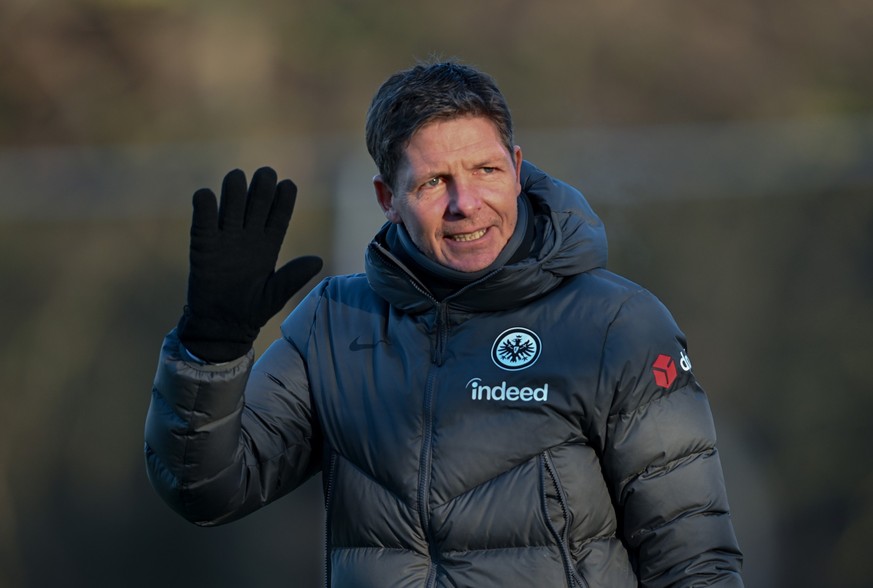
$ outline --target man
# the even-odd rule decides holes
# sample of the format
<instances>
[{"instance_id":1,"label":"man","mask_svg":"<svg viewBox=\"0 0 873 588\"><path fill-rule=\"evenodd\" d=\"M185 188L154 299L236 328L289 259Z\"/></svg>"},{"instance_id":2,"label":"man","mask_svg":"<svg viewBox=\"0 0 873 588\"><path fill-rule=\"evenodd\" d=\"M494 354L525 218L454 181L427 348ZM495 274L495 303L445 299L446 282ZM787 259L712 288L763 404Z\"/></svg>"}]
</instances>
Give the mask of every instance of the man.
<instances>
[{"instance_id":1,"label":"man","mask_svg":"<svg viewBox=\"0 0 873 588\"><path fill-rule=\"evenodd\" d=\"M607 270L604 227L578 191L526 163L513 141L510 111L490 77L458 63L434 63L394 74L377 92L366 118L367 144L380 172L374 179L377 200L388 220L366 250L366 274L329 277L316 286L281 325L282 336L254 363L251 345L260 328L321 267L318 258L300 258L273 272L280 245L291 216L296 187L267 168L256 172L249 188L241 171L226 176L219 207L208 189L194 194L188 303L180 323L164 342L146 425L146 459L153 486L176 511L197 524L212 525L234 520L284 495L320 470L323 476L326 508L326 585L366 587L518 587L741 586L741 556L733 533L708 403L692 372L684 337L667 311L649 292Z\"/></svg>"}]
</instances>

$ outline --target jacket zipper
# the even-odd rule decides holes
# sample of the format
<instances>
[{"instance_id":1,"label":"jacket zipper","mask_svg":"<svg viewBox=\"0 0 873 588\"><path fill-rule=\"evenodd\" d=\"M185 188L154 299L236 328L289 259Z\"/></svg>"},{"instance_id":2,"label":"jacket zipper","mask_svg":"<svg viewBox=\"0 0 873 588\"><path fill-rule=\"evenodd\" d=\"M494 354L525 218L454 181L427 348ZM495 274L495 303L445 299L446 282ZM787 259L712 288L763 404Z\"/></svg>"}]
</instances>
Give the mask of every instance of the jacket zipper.
<instances>
[{"instance_id":1,"label":"jacket zipper","mask_svg":"<svg viewBox=\"0 0 873 588\"><path fill-rule=\"evenodd\" d=\"M336 460L336 454L331 449L328 471L328 476L325 491L325 522L324 545L324 584L325 588L330 588L330 538L331 516L331 502Z\"/></svg>"},{"instance_id":2,"label":"jacket zipper","mask_svg":"<svg viewBox=\"0 0 873 588\"><path fill-rule=\"evenodd\" d=\"M545 520L560 549L569 588L579 587L586 588L588 584L577 573L573 565L568 546L567 535L570 522L569 515L569 510L563 490L559 482L549 452L545 451L541 455L543 465L557 494L564 522L564 533L560 534L551 522L545 492L543 492L543 504Z\"/></svg>"},{"instance_id":3,"label":"jacket zipper","mask_svg":"<svg viewBox=\"0 0 873 588\"><path fill-rule=\"evenodd\" d=\"M432 350L431 359L432 364L429 370L426 384L423 408L423 417L424 431L420 459L418 499L420 523L428 545L430 561L428 574L425 586L429 588L436 584L436 563L438 559L429 523L430 512L428 506L429 489L431 480L432 449L433 437L433 418L435 395L436 370L444 361L445 346L448 333L447 322L447 304L443 302L437 304L437 314L435 327L436 337Z\"/></svg>"},{"instance_id":4,"label":"jacket zipper","mask_svg":"<svg viewBox=\"0 0 873 588\"><path fill-rule=\"evenodd\" d=\"M428 500L430 480L430 471L432 459L432 432L434 373L431 367L426 385L424 404L424 432L420 458L419 473L418 506L420 522L428 547L430 560L426 585L428 587L435 585L436 575L434 560L433 543L430 530Z\"/></svg>"},{"instance_id":5,"label":"jacket zipper","mask_svg":"<svg viewBox=\"0 0 873 588\"><path fill-rule=\"evenodd\" d=\"M436 318L435 329L436 339L431 350L431 362L426 383L423 411L424 431L419 466L419 477L418 498L420 523L429 551L429 569L425 584L426 588L432 588L436 583L436 564L438 556L430 530L428 501L432 458L433 424L433 407L435 391L435 369L443 365L448 335L448 301L462 291L474 286L475 284L469 284L453 295L442 301L438 301L428 289L401 263L392 255L377 243L373 243L374 248L384 260L396 266L407 275L412 286L433 303L436 308Z\"/></svg>"},{"instance_id":6,"label":"jacket zipper","mask_svg":"<svg viewBox=\"0 0 873 588\"><path fill-rule=\"evenodd\" d=\"M446 342L448 335L448 322L447 318L448 312L448 304L444 302L437 303L437 314L435 327L436 335L436 340L433 346L431 359L433 364L437 366L443 366L444 358L446 347Z\"/></svg>"}]
</instances>

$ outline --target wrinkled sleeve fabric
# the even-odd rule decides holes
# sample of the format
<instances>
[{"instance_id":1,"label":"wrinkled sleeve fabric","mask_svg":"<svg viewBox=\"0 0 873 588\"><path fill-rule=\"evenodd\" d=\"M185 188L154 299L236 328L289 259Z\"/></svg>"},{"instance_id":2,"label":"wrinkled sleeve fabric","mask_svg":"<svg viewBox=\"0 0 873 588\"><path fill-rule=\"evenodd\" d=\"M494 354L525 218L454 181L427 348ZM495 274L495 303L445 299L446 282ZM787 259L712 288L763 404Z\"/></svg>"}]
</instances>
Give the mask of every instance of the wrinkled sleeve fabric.
<instances>
[{"instance_id":1,"label":"wrinkled sleeve fabric","mask_svg":"<svg viewBox=\"0 0 873 588\"><path fill-rule=\"evenodd\" d=\"M725 588L744 586L740 574L742 558L734 533L716 441L715 429L707 397L695 378L686 355L686 340L666 308L650 293L642 289L626 299L608 329L603 352L602 384L608 392L610 408L604 425L603 468L619 517L620 531L629 550L641 586L649 588L704 586Z\"/></svg>"},{"instance_id":2,"label":"wrinkled sleeve fabric","mask_svg":"<svg viewBox=\"0 0 873 588\"><path fill-rule=\"evenodd\" d=\"M297 487L321 469L320 433L311 403L306 360L297 343L306 340L319 298L318 287L296 308L286 323L304 331L296 339L282 338L274 342L256 363L252 351L242 358L218 365L202 364L192 360L180 345L175 329L163 341L145 425L145 459L150 482L167 504L189 521L206 527L235 520L273 501Z\"/></svg>"}]
</instances>

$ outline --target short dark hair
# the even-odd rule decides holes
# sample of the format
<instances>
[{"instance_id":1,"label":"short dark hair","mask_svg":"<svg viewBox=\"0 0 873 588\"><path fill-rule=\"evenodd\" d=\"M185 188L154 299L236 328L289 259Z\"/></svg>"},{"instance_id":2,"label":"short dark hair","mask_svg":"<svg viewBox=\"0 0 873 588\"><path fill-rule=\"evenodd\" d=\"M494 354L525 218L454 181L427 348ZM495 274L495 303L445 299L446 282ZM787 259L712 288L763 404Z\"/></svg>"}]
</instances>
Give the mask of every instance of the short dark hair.
<instances>
[{"instance_id":1,"label":"short dark hair","mask_svg":"<svg viewBox=\"0 0 873 588\"><path fill-rule=\"evenodd\" d=\"M511 116L504 97L491 76L472 67L453 61L421 63L392 75L378 89L367 112L366 123L366 142L368 150L385 182L393 188L398 168L404 155L403 151L414 133L423 126L437 120L448 120L465 116L485 116L494 123L502 140L511 154L513 147L513 132Z\"/></svg>"}]
</instances>

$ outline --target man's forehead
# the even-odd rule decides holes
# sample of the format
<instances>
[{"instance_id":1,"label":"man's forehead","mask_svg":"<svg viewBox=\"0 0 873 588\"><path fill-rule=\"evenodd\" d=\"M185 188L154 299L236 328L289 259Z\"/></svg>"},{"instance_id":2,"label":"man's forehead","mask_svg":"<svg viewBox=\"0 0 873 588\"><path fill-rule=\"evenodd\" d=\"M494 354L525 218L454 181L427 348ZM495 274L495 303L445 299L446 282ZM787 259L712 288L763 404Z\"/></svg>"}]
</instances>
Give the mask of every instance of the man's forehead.
<instances>
[{"instance_id":1,"label":"man's forehead","mask_svg":"<svg viewBox=\"0 0 873 588\"><path fill-rule=\"evenodd\" d=\"M438 120L421 126L408 140L402 152L402 163L416 167L442 164L446 159L469 158L488 158L506 156L506 150L496 126L491 120L484 117L474 117L468 116L444 120Z\"/></svg>"}]
</instances>

